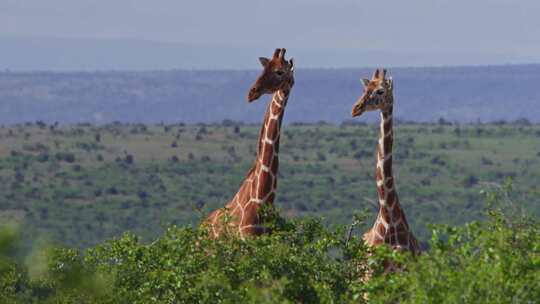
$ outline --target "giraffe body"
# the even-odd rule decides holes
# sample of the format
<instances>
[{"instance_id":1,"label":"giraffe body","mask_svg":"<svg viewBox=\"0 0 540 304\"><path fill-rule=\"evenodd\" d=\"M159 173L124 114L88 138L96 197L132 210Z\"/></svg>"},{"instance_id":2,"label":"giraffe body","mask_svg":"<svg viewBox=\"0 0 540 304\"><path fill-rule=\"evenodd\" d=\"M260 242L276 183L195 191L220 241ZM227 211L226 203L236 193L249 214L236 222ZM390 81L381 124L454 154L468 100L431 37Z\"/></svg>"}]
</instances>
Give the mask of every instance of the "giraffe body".
<instances>
[{"instance_id":1,"label":"giraffe body","mask_svg":"<svg viewBox=\"0 0 540 304\"><path fill-rule=\"evenodd\" d=\"M272 93L272 99L267 108L260 132L258 143L257 157L253 166L242 183L237 193L225 207L212 212L202 225L208 226L212 237L218 237L224 233L231 233L242 238L251 235L259 235L266 232L259 214L261 208L268 205L273 206L276 193L279 162L278 158L282 121L290 92L294 84L293 69L293 60L288 61L284 60L285 49L276 49L272 59L260 58L261 63L265 69L249 92L248 98L250 102L258 98L263 94Z\"/></svg>"}]
</instances>

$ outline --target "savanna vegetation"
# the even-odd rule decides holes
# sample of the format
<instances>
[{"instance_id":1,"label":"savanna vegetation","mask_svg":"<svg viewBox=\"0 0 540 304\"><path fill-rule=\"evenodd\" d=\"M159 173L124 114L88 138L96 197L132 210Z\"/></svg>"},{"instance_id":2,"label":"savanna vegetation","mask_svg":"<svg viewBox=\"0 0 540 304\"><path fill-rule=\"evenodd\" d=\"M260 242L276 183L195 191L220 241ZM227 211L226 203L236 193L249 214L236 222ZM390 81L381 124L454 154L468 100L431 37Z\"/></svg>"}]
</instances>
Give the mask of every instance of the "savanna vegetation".
<instances>
[{"instance_id":1,"label":"savanna vegetation","mask_svg":"<svg viewBox=\"0 0 540 304\"><path fill-rule=\"evenodd\" d=\"M226 121L216 125L159 125L125 124L60 126L41 123L0 127L0 222L11 225L0 232L0 303L240 303L360 303L368 299L373 303L537 303L540 296L540 193L536 182L540 177L540 127L526 123L479 125L451 125L444 121L437 124L397 124L394 160L398 190L408 218L427 252L416 258L380 248L368 255L359 237L373 221L375 194L374 175L374 151L379 129L374 125L342 124L288 125L282 135L280 178L276 203L279 213L267 209L273 234L244 241L228 238L215 242L208 241L196 226L207 212L224 204L235 191L253 160L259 127ZM402 264L403 272L384 274L379 266L383 260ZM373 277L367 284L360 281L365 264L375 269Z\"/></svg>"},{"instance_id":2,"label":"savanna vegetation","mask_svg":"<svg viewBox=\"0 0 540 304\"><path fill-rule=\"evenodd\" d=\"M392 252L385 245L368 252L354 230L363 219L356 216L352 225L327 228L317 219L287 220L274 215L268 218L273 234L242 241L234 237L210 240L204 231L187 227L171 227L160 237L150 244L142 243L136 235L128 234L86 250L51 248L38 249L22 262L17 263L10 253L15 247L16 232L5 228L0 234L0 303L289 303L537 303L540 296L540 221L506 209L512 203L508 197L509 183L502 190L484 193L489 207L484 221L475 221L459 227L443 225L432 226L428 250L418 257ZM393 262L403 270L393 273L383 273L382 262ZM368 282L362 281L367 266L373 272Z\"/></svg>"},{"instance_id":3,"label":"savanna vegetation","mask_svg":"<svg viewBox=\"0 0 540 304\"><path fill-rule=\"evenodd\" d=\"M253 161L259 127L227 121L219 125L119 125L58 127L40 123L0 128L0 220L22 224L25 235L69 246L89 247L129 230L148 241L157 237L170 225L196 225L211 210L220 207L231 198ZM458 225L483 218L481 191L500 187L507 178L513 178L516 198L523 213L540 216L540 127L533 125L449 125L442 120L440 124L426 125L397 125L394 153L395 174L400 197L415 232L423 242L429 239L428 223ZM282 135L281 163L276 204L286 218L314 216L322 217L325 224L350 224L352 211L375 210L375 146L379 130L376 125L338 125L287 125Z\"/></svg>"}]
</instances>

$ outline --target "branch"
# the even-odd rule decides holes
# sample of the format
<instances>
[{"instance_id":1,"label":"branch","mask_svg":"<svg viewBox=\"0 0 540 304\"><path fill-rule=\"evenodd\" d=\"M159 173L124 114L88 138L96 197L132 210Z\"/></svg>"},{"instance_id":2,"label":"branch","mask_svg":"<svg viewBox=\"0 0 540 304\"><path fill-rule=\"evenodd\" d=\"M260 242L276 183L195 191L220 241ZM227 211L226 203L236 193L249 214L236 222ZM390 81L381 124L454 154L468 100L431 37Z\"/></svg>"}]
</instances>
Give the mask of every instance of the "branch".
<instances>
[{"instance_id":1,"label":"branch","mask_svg":"<svg viewBox=\"0 0 540 304\"><path fill-rule=\"evenodd\" d=\"M363 199L367 202L374 208L376 212L379 210L379 204L373 200L369 198L364 197Z\"/></svg>"}]
</instances>

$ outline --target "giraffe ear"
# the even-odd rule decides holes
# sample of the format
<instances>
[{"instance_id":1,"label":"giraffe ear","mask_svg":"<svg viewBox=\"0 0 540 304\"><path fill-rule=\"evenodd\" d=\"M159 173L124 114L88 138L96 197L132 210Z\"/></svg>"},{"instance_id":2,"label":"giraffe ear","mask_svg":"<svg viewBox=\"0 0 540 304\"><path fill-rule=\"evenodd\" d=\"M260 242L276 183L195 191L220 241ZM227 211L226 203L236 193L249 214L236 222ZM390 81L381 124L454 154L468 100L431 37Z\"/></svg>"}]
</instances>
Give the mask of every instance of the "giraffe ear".
<instances>
[{"instance_id":1,"label":"giraffe ear","mask_svg":"<svg viewBox=\"0 0 540 304\"><path fill-rule=\"evenodd\" d=\"M366 78L362 78L361 81L362 84L364 88L367 88L370 82L370 80Z\"/></svg>"},{"instance_id":2,"label":"giraffe ear","mask_svg":"<svg viewBox=\"0 0 540 304\"><path fill-rule=\"evenodd\" d=\"M294 58L290 58L289 63L290 71L294 71Z\"/></svg>"},{"instance_id":3,"label":"giraffe ear","mask_svg":"<svg viewBox=\"0 0 540 304\"><path fill-rule=\"evenodd\" d=\"M265 67L267 66L270 61L270 59L264 57L260 57L259 60L262 66Z\"/></svg>"}]
</instances>

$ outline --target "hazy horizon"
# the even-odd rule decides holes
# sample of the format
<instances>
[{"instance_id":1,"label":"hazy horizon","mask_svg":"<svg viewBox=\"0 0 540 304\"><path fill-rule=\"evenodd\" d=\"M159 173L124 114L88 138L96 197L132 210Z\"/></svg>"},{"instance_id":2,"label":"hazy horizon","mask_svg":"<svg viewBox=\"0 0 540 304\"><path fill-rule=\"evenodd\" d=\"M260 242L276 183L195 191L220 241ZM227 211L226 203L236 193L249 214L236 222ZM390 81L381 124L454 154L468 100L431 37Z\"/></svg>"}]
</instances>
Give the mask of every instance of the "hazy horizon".
<instances>
[{"instance_id":1,"label":"hazy horizon","mask_svg":"<svg viewBox=\"0 0 540 304\"><path fill-rule=\"evenodd\" d=\"M0 47L4 53L0 60L0 69L21 70L115 70L192 69L258 69L257 57L270 55L275 47L286 47L297 60L299 67L324 68L387 66L401 67L491 65L540 63L539 19L534 15L540 8L539 1L482 0L473 2L462 0L415 0L404 3L395 1L377 2L306 0L275 0L270 5L260 0L220 2L186 0L182 1L164 0L152 3L139 0L97 1L52 0L45 2L28 2L5 0L0 3Z\"/></svg>"},{"instance_id":2,"label":"hazy horizon","mask_svg":"<svg viewBox=\"0 0 540 304\"><path fill-rule=\"evenodd\" d=\"M4 123L15 123L41 120L51 122L86 122L105 123L114 121L151 123L158 122L213 123L227 119L246 122L259 122L268 103L269 96L263 97L261 101L249 105L246 101L246 93L260 71L175 71L71 73L0 73L0 120ZM537 85L540 80L540 65L524 65L522 66L447 68L394 68L389 71L394 79L397 109L394 117L404 120L424 122L432 122L442 119L463 123L467 122L527 119L532 122L539 122L540 110L537 105L540 98L540 91ZM284 122L313 122L324 121L338 123L350 119L350 106L362 93L361 77L369 77L374 69L299 69L295 74L295 85ZM365 117L362 121L375 121L379 119L375 112Z\"/></svg>"}]
</instances>

